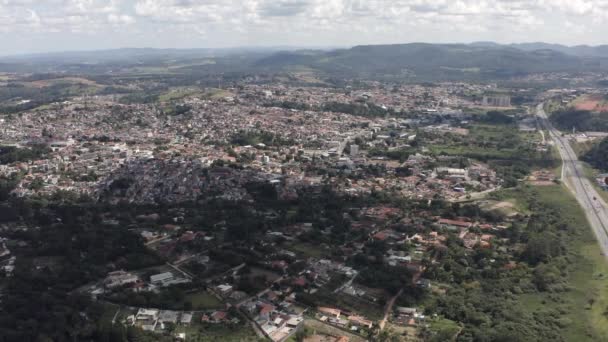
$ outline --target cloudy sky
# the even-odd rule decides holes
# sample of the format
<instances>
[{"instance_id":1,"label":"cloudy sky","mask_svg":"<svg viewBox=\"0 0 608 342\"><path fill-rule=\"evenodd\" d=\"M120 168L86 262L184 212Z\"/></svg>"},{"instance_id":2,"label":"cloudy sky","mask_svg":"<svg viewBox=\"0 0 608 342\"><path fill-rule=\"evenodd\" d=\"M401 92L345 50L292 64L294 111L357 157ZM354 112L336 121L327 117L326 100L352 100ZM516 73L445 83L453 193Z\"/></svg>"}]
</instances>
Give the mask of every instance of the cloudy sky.
<instances>
[{"instance_id":1,"label":"cloudy sky","mask_svg":"<svg viewBox=\"0 0 608 342\"><path fill-rule=\"evenodd\" d=\"M542 41L567 44L608 44L608 0L0 0L0 55L35 52L100 49L124 47L155 47L178 48L204 47L269 46L347 46L361 44L424 42L467 42L478 41L519 42Z\"/></svg>"}]
</instances>

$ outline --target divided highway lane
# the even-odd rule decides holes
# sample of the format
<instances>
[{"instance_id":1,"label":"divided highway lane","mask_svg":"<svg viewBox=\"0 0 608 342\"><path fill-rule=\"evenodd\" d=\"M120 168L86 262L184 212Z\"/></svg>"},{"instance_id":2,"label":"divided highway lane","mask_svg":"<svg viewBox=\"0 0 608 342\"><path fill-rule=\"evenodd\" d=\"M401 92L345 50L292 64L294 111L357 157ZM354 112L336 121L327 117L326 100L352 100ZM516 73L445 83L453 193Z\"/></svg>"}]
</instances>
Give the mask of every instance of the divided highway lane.
<instances>
[{"instance_id":1,"label":"divided highway lane","mask_svg":"<svg viewBox=\"0 0 608 342\"><path fill-rule=\"evenodd\" d=\"M561 133L554 128L549 121L541 103L537 107L537 115L541 126L549 132L558 149L563 162L562 175L562 180L574 195L584 210L590 224L595 234L604 255L608 257L608 206L597 192L590 180L585 177L584 170L582 165L571 146L567 138L562 137Z\"/></svg>"}]
</instances>

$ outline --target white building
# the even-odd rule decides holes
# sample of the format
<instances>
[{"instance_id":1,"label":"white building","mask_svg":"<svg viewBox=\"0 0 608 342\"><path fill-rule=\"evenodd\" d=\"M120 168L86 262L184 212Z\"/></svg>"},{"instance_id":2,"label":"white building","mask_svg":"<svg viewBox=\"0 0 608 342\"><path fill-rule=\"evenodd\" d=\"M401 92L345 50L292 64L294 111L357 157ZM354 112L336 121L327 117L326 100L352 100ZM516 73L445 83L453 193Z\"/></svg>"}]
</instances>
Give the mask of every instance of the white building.
<instances>
[{"instance_id":1,"label":"white building","mask_svg":"<svg viewBox=\"0 0 608 342\"><path fill-rule=\"evenodd\" d=\"M174 275L170 272L166 272L164 273L158 274L150 276L150 282L156 285L164 285L164 284L169 282L174 279Z\"/></svg>"},{"instance_id":2,"label":"white building","mask_svg":"<svg viewBox=\"0 0 608 342\"><path fill-rule=\"evenodd\" d=\"M221 295L225 296L226 295L230 294L231 291L232 293L233 288L231 285L225 284L221 284L223 285L218 285L217 288Z\"/></svg>"},{"instance_id":3,"label":"white building","mask_svg":"<svg viewBox=\"0 0 608 342\"><path fill-rule=\"evenodd\" d=\"M104 281L104 285L108 288L113 288L129 284L136 283L140 278L136 275L121 270L119 271L110 272Z\"/></svg>"}]
</instances>

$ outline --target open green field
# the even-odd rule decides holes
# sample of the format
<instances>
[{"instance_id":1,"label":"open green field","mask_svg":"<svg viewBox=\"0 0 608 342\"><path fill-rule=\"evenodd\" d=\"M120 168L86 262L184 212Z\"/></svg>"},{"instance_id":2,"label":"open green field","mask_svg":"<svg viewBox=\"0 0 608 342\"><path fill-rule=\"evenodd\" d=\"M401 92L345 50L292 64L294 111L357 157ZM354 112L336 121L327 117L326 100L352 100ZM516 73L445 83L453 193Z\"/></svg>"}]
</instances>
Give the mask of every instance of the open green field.
<instances>
[{"instance_id":1,"label":"open green field","mask_svg":"<svg viewBox=\"0 0 608 342\"><path fill-rule=\"evenodd\" d=\"M352 334L346 331L329 325L314 319L306 319L304 322L304 326L312 331L316 334L330 336L334 337L345 336L352 342L362 342L366 340L358 335ZM296 338L292 336L292 337L286 340L288 342L297 342Z\"/></svg>"},{"instance_id":2,"label":"open green field","mask_svg":"<svg viewBox=\"0 0 608 342\"><path fill-rule=\"evenodd\" d=\"M207 291L199 291L185 296L184 302L190 302L192 305L192 310L211 310L223 308L224 304L218 299Z\"/></svg>"},{"instance_id":3,"label":"open green field","mask_svg":"<svg viewBox=\"0 0 608 342\"><path fill-rule=\"evenodd\" d=\"M229 91L223 89L211 88L204 89L193 87L177 87L171 89L168 91L159 95L158 100L160 102L169 102L183 99L184 98L192 96L197 96L202 98L211 99L220 99L226 97L234 96L234 94Z\"/></svg>"},{"instance_id":4,"label":"open green field","mask_svg":"<svg viewBox=\"0 0 608 342\"><path fill-rule=\"evenodd\" d=\"M378 320L382 318L383 314L383 307L379 305L371 303L366 300L357 298L349 295L341 294L336 297L338 305L336 306L359 313L367 318L371 320Z\"/></svg>"},{"instance_id":5,"label":"open green field","mask_svg":"<svg viewBox=\"0 0 608 342\"><path fill-rule=\"evenodd\" d=\"M121 310L119 305L108 303L103 303L102 305L103 311L103 313L99 321L103 324L111 324L112 320L118 311L119 316Z\"/></svg>"},{"instance_id":6,"label":"open green field","mask_svg":"<svg viewBox=\"0 0 608 342\"><path fill-rule=\"evenodd\" d=\"M227 90L215 88L207 88L204 93L204 97L206 98L213 99L220 99L226 97L234 96L235 95L231 92Z\"/></svg>"},{"instance_id":7,"label":"open green field","mask_svg":"<svg viewBox=\"0 0 608 342\"><path fill-rule=\"evenodd\" d=\"M553 170L554 173L557 179L561 179L563 164L561 157L557 148L558 147L552 146L551 149L552 155L554 160L557 161L557 165Z\"/></svg>"},{"instance_id":8,"label":"open green field","mask_svg":"<svg viewBox=\"0 0 608 342\"><path fill-rule=\"evenodd\" d=\"M516 199L511 198L507 198L502 200L492 200L490 199L479 202L480 207L482 210L489 211L497 212L504 216L509 217L514 216L520 214L527 215L531 214L528 208L522 206ZM490 194L490 198L493 196Z\"/></svg>"},{"instance_id":9,"label":"open green field","mask_svg":"<svg viewBox=\"0 0 608 342\"><path fill-rule=\"evenodd\" d=\"M504 136L506 132L515 134L525 140L532 141L537 141L541 138L534 132L525 132L519 131L516 127L512 126L498 125L480 124L476 124L469 129L469 134L476 139L485 140L489 140L499 138Z\"/></svg>"},{"instance_id":10,"label":"open green field","mask_svg":"<svg viewBox=\"0 0 608 342\"><path fill-rule=\"evenodd\" d=\"M361 298L356 297L342 293L332 295L333 302L328 304L328 306L332 306L357 313L371 320L379 320L383 317L383 313L384 307Z\"/></svg>"},{"instance_id":11,"label":"open green field","mask_svg":"<svg viewBox=\"0 0 608 342\"><path fill-rule=\"evenodd\" d=\"M435 144L428 147L432 153L440 155L463 156L467 156L476 159L517 159L522 157L521 148L537 142L541 140L541 136L534 132L521 132L515 126L493 125L483 125L479 124L473 126L469 129L469 133L464 142L451 142L443 144ZM499 142L503 142L513 147L500 147Z\"/></svg>"},{"instance_id":12,"label":"open green field","mask_svg":"<svg viewBox=\"0 0 608 342\"><path fill-rule=\"evenodd\" d=\"M247 323L242 322L239 324L193 324L189 326L178 326L175 331L175 333L186 333L186 341L209 342L221 341L232 342L242 342L267 341L258 337L253 330Z\"/></svg>"},{"instance_id":13,"label":"open green field","mask_svg":"<svg viewBox=\"0 0 608 342\"><path fill-rule=\"evenodd\" d=\"M199 89L188 87L182 87L180 88L174 88L167 92L160 95L158 99L161 102L167 102L180 99L197 94L201 93L201 90Z\"/></svg>"},{"instance_id":14,"label":"open green field","mask_svg":"<svg viewBox=\"0 0 608 342\"><path fill-rule=\"evenodd\" d=\"M571 145L574 151L579 158L584 155L592 149L595 145L599 143L599 141L594 141L580 142L572 142L571 140Z\"/></svg>"},{"instance_id":15,"label":"open green field","mask_svg":"<svg viewBox=\"0 0 608 342\"><path fill-rule=\"evenodd\" d=\"M468 156L477 159L512 159L517 155L517 151L514 149L504 149L488 148L465 146L443 145L436 145L428 147L432 153L437 155L460 156Z\"/></svg>"},{"instance_id":16,"label":"open green field","mask_svg":"<svg viewBox=\"0 0 608 342\"><path fill-rule=\"evenodd\" d=\"M545 102L544 109L548 115L558 110L563 108L563 106L560 101L554 100L550 100Z\"/></svg>"},{"instance_id":17,"label":"open green field","mask_svg":"<svg viewBox=\"0 0 608 342\"><path fill-rule=\"evenodd\" d=\"M579 229L577 237L569 241L573 252L569 257L570 266L567 277L569 290L562 293L553 293L549 292L533 294L525 294L517 297L519 305L529 312L549 312L559 314L564 341L608 341L608 260L600 254L600 249L584 214L578 203L565 187L556 185L547 187L537 187L538 195L538 200L554 208L558 208L570 225ZM517 191L507 191L525 207L525 199L519 198Z\"/></svg>"},{"instance_id":18,"label":"open green field","mask_svg":"<svg viewBox=\"0 0 608 342\"><path fill-rule=\"evenodd\" d=\"M434 332L435 334L431 340L432 341L446 341L453 340L456 335L460 332L462 328L455 322L447 319L441 318L434 318L429 321L430 326L430 330Z\"/></svg>"}]
</instances>

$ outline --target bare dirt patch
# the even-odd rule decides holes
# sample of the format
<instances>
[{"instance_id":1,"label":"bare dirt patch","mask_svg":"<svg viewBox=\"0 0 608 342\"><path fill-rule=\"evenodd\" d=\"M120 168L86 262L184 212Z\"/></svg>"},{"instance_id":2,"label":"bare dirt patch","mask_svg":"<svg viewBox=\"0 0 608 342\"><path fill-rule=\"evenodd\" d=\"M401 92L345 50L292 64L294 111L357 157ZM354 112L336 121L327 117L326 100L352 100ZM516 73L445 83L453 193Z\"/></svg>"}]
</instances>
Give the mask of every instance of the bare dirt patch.
<instances>
[{"instance_id":1,"label":"bare dirt patch","mask_svg":"<svg viewBox=\"0 0 608 342\"><path fill-rule=\"evenodd\" d=\"M608 101L600 96L586 96L579 99L574 103L574 108L578 110L583 110L597 112L608 112Z\"/></svg>"},{"instance_id":2,"label":"bare dirt patch","mask_svg":"<svg viewBox=\"0 0 608 342\"><path fill-rule=\"evenodd\" d=\"M493 205L488 209L493 210L495 210L509 208L514 208L514 204L510 202L504 201L500 202L499 202Z\"/></svg>"},{"instance_id":3,"label":"bare dirt patch","mask_svg":"<svg viewBox=\"0 0 608 342\"><path fill-rule=\"evenodd\" d=\"M304 342L334 342L338 340L338 338L332 336L315 334L304 339Z\"/></svg>"},{"instance_id":4,"label":"bare dirt patch","mask_svg":"<svg viewBox=\"0 0 608 342\"><path fill-rule=\"evenodd\" d=\"M534 171L528 178L528 182L533 185L538 186L551 186L556 184L553 181L555 178L553 171L547 170L537 170L539 171Z\"/></svg>"},{"instance_id":5,"label":"bare dirt patch","mask_svg":"<svg viewBox=\"0 0 608 342\"><path fill-rule=\"evenodd\" d=\"M520 214L520 211L515 204L511 201L497 201L492 200L488 201L484 201L481 205L481 209L488 211L493 211L501 213L507 217L511 217Z\"/></svg>"},{"instance_id":6,"label":"bare dirt patch","mask_svg":"<svg viewBox=\"0 0 608 342\"><path fill-rule=\"evenodd\" d=\"M66 77L64 78L51 79L45 80L41 80L28 82L24 82L24 85L34 88L43 88L51 86L55 84L62 83L80 84L90 86L101 86L93 81L89 80L85 78L77 77Z\"/></svg>"}]
</instances>

